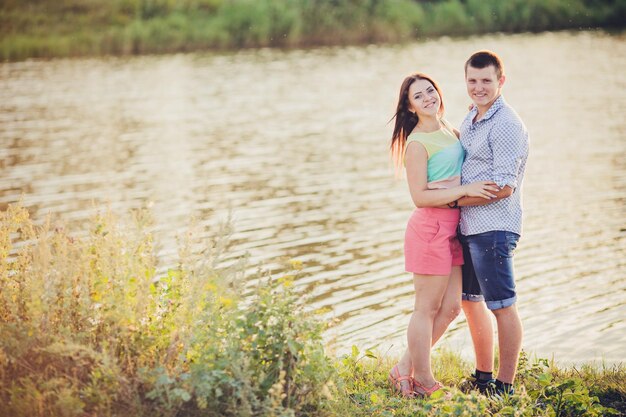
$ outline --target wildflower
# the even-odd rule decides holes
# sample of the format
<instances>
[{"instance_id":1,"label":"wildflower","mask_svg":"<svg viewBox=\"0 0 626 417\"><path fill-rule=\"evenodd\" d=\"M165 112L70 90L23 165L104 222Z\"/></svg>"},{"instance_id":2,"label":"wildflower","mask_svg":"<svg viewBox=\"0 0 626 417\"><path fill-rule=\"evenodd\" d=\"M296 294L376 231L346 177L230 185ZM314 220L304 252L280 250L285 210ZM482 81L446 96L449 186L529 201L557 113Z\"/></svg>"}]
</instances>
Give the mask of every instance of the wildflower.
<instances>
[{"instance_id":1,"label":"wildflower","mask_svg":"<svg viewBox=\"0 0 626 417\"><path fill-rule=\"evenodd\" d=\"M292 275L286 275L279 278L278 282L284 286L285 288L289 288L293 286L293 282L295 277Z\"/></svg>"},{"instance_id":2,"label":"wildflower","mask_svg":"<svg viewBox=\"0 0 626 417\"><path fill-rule=\"evenodd\" d=\"M226 308L230 307L233 303L233 300L229 298L221 296L219 298L219 302L222 307L226 307Z\"/></svg>"},{"instance_id":3,"label":"wildflower","mask_svg":"<svg viewBox=\"0 0 626 417\"><path fill-rule=\"evenodd\" d=\"M303 264L301 260L293 259L290 260L291 267L295 270L300 270L303 268Z\"/></svg>"}]
</instances>

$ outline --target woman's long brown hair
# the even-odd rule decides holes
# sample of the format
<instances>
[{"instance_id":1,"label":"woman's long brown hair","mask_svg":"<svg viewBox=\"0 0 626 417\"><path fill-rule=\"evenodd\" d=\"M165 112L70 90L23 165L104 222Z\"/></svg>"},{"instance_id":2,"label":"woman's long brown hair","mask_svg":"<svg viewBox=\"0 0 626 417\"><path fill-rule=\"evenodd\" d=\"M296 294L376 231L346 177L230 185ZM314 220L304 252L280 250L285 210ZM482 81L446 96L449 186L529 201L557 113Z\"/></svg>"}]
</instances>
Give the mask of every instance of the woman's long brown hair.
<instances>
[{"instance_id":1,"label":"woman's long brown hair","mask_svg":"<svg viewBox=\"0 0 626 417\"><path fill-rule=\"evenodd\" d=\"M400 90L398 102L395 114L390 121L395 118L395 124L390 146L392 157L396 170L396 174L402 169L407 138L419 121L418 115L409 111L409 99L408 92L411 85L416 81L421 79L429 81L437 91L440 97L440 107L437 116L442 117L444 110L443 96L437 83L430 77L422 73L416 72L406 77L402 83Z\"/></svg>"}]
</instances>

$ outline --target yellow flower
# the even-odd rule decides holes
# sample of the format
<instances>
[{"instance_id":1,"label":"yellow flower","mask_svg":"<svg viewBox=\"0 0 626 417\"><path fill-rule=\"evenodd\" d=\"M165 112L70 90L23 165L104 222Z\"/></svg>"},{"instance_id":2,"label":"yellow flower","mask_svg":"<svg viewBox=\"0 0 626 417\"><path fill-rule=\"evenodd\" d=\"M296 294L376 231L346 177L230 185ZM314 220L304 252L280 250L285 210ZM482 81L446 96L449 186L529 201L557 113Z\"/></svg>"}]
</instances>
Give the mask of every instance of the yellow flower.
<instances>
[{"instance_id":1,"label":"yellow flower","mask_svg":"<svg viewBox=\"0 0 626 417\"><path fill-rule=\"evenodd\" d=\"M279 278L278 282L284 286L285 288L289 288L293 286L293 282L295 277L292 275L286 275L280 278Z\"/></svg>"},{"instance_id":2,"label":"yellow flower","mask_svg":"<svg viewBox=\"0 0 626 417\"><path fill-rule=\"evenodd\" d=\"M291 267L295 270L300 270L303 268L303 264L301 260L293 259L290 260Z\"/></svg>"},{"instance_id":3,"label":"yellow flower","mask_svg":"<svg viewBox=\"0 0 626 417\"><path fill-rule=\"evenodd\" d=\"M221 305L222 306L227 308L231 306L233 304L233 300L229 298L221 296L219 298L219 302Z\"/></svg>"}]
</instances>

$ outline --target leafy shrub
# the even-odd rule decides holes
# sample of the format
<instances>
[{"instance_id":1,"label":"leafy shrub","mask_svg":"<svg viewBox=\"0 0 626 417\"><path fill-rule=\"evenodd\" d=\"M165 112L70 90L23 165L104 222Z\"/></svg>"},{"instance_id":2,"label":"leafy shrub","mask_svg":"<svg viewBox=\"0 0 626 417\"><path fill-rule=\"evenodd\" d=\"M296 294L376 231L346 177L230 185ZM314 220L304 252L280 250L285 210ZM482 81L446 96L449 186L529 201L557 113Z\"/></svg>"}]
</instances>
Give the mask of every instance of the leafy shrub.
<instances>
[{"instance_id":1,"label":"leafy shrub","mask_svg":"<svg viewBox=\"0 0 626 417\"><path fill-rule=\"evenodd\" d=\"M154 251L155 245L149 216L143 211L134 212L131 224L122 225L112 213L96 216L85 236L77 237L46 222L36 227L23 207L11 206L0 217L0 415L23 416L193 416L286 415L319 408L325 399L322 394L333 373L331 364L325 355L321 337L322 324L303 311L303 303L291 284L299 266L294 262L291 274L277 279L261 273L255 290L245 298L241 296L245 283L254 278L244 276L242 261L227 265L222 261L228 247L229 228L223 228L202 254L192 256L193 234L182 245L179 265L160 274Z\"/></svg>"}]
</instances>

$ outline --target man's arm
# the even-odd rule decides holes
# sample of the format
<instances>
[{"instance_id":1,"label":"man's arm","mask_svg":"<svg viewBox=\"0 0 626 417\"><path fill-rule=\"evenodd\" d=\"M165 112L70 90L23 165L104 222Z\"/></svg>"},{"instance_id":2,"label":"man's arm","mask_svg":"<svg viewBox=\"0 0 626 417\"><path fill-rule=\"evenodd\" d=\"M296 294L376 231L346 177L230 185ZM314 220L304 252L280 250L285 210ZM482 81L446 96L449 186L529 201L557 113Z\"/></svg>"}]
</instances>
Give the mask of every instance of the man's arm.
<instances>
[{"instance_id":1,"label":"man's arm","mask_svg":"<svg viewBox=\"0 0 626 417\"><path fill-rule=\"evenodd\" d=\"M463 197L457 201L459 207L466 206L480 206L490 204L500 200L508 197L512 195L514 191L510 186L506 185L498 191L493 193L497 197L487 200L483 198L469 197Z\"/></svg>"},{"instance_id":2,"label":"man's arm","mask_svg":"<svg viewBox=\"0 0 626 417\"><path fill-rule=\"evenodd\" d=\"M492 180L502 188L509 186L513 191L517 186L518 174L520 165L526 157L528 150L528 138L526 130L523 123L519 122L506 122L495 125L489 136L489 143L493 153L493 176Z\"/></svg>"},{"instance_id":3,"label":"man's arm","mask_svg":"<svg viewBox=\"0 0 626 417\"><path fill-rule=\"evenodd\" d=\"M522 160L526 155L528 151L528 142L527 133L522 123L502 123L495 126L491 133L489 138L491 147L493 151L493 176L492 180L500 187L500 191L495 193L496 198L488 200L480 199L469 197L464 197L458 200L458 206L480 206L492 203L511 196L517 186L517 177L519 166Z\"/></svg>"}]
</instances>

